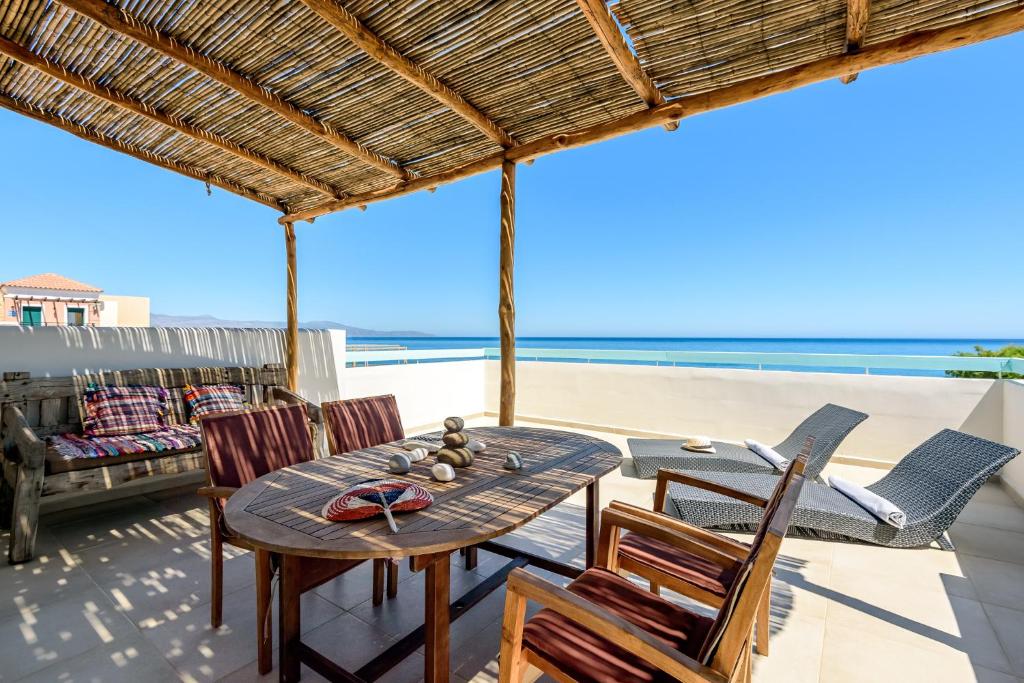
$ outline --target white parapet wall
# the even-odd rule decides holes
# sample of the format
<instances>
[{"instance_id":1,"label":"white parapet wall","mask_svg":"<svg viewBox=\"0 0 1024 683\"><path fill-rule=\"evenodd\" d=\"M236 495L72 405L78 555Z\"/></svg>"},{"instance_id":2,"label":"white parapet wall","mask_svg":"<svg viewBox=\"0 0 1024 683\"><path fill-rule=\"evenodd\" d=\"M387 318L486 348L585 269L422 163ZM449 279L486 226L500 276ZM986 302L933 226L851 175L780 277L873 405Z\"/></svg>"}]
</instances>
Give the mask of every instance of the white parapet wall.
<instances>
[{"instance_id":1,"label":"white parapet wall","mask_svg":"<svg viewBox=\"0 0 1024 683\"><path fill-rule=\"evenodd\" d=\"M726 440L753 438L770 443L781 441L798 423L823 404L831 402L866 412L871 416L846 439L837 454L850 461L873 461L881 466L894 463L915 446L944 427L954 428L998 441L1003 438L1003 406L1001 386L994 380L678 367L521 361L517 362L516 413L519 417L615 428L628 432L671 435L703 434ZM497 412L499 369L497 361L487 361L487 412ZM1014 414L1024 417L1024 405Z\"/></svg>"},{"instance_id":2,"label":"white parapet wall","mask_svg":"<svg viewBox=\"0 0 1024 683\"><path fill-rule=\"evenodd\" d=\"M65 376L103 370L151 368L222 366L257 366L284 362L284 330L278 329L68 327L13 327L0 327L0 371L28 371L34 376ZM341 330L302 330L299 337L300 371L299 393L312 402L335 400L342 396L340 372L345 366L345 332Z\"/></svg>"},{"instance_id":3,"label":"white parapet wall","mask_svg":"<svg viewBox=\"0 0 1024 683\"><path fill-rule=\"evenodd\" d=\"M1024 453L1024 381L1018 380L1003 381L1003 435L1002 442L1019 449ZM1017 502L1024 506L1024 454L1021 454L1004 468L1002 475L1005 484L1017 498Z\"/></svg>"},{"instance_id":4,"label":"white parapet wall","mask_svg":"<svg viewBox=\"0 0 1024 683\"><path fill-rule=\"evenodd\" d=\"M395 395L406 431L438 428L445 417L454 415L466 417L485 413L485 360L468 360L464 361L417 363L344 368L343 377L343 396L349 398L388 394Z\"/></svg>"}]
</instances>

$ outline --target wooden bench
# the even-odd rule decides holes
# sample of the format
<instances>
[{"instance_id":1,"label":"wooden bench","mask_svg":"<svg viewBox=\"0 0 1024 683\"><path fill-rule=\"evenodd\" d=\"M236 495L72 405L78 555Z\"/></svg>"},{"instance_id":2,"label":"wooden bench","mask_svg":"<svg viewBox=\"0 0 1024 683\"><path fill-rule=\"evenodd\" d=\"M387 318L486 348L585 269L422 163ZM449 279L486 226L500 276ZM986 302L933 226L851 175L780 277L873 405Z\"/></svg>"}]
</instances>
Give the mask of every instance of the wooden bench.
<instances>
[{"instance_id":1,"label":"wooden bench","mask_svg":"<svg viewBox=\"0 0 1024 683\"><path fill-rule=\"evenodd\" d=\"M0 525L11 530L8 557L11 564L32 559L41 498L110 489L129 481L150 477L167 477L205 468L205 461L201 447L175 451L164 451L96 458L66 459L46 441L46 437L68 433L81 434L83 411L82 395L89 386L159 386L168 390L168 424L183 424L189 420L181 391L188 385L235 384L244 387L247 402L256 407L284 403L301 403L307 406L316 445L321 443L322 425L319 407L285 388L287 371L277 364L261 367L223 367L121 370L67 377L30 377L28 373L6 372L0 382L0 431L2 475L0 479Z\"/></svg>"}]
</instances>

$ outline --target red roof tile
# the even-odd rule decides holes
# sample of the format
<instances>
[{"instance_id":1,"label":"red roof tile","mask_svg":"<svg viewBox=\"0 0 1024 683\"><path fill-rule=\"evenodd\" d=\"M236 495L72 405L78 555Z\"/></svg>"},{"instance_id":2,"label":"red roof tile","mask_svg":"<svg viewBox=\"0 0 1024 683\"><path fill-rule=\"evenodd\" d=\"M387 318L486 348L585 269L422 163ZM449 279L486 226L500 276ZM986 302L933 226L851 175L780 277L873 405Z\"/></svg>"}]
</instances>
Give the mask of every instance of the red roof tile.
<instances>
[{"instance_id":1,"label":"red roof tile","mask_svg":"<svg viewBox=\"0 0 1024 683\"><path fill-rule=\"evenodd\" d=\"M55 273L44 273L0 283L0 286L23 287L27 288L74 291L91 292L102 292L102 289L70 279Z\"/></svg>"}]
</instances>

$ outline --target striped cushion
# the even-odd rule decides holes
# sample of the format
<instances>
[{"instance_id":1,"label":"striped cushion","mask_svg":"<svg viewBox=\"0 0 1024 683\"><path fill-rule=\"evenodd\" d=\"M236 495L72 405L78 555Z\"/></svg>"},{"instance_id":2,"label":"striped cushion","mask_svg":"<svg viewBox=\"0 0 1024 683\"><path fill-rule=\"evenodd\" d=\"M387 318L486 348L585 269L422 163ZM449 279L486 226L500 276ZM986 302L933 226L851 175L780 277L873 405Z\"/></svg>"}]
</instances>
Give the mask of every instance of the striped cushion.
<instances>
[{"instance_id":1,"label":"striped cushion","mask_svg":"<svg viewBox=\"0 0 1024 683\"><path fill-rule=\"evenodd\" d=\"M405 438L395 396L391 395L376 396L343 400L323 404L322 408L332 454L340 454L373 447Z\"/></svg>"},{"instance_id":2,"label":"striped cushion","mask_svg":"<svg viewBox=\"0 0 1024 683\"><path fill-rule=\"evenodd\" d=\"M200 386L185 386L183 393L184 399L188 407L191 423L195 424L203 417L215 414L238 412L245 410L244 391L239 385L202 385Z\"/></svg>"},{"instance_id":3,"label":"striped cushion","mask_svg":"<svg viewBox=\"0 0 1024 683\"><path fill-rule=\"evenodd\" d=\"M85 413L83 432L89 436L115 436L160 431L167 427L167 391L160 387L136 386L119 387L107 386L102 388L91 387L85 391L83 398Z\"/></svg>"}]
</instances>

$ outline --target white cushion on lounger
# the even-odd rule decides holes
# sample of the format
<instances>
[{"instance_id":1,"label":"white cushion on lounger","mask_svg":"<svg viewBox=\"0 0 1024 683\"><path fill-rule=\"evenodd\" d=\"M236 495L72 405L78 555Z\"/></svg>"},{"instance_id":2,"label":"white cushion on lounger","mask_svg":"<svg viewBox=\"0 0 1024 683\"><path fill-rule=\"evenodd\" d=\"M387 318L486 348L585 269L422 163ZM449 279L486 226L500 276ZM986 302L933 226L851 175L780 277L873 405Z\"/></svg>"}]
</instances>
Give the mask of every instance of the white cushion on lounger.
<instances>
[{"instance_id":1,"label":"white cushion on lounger","mask_svg":"<svg viewBox=\"0 0 1024 683\"><path fill-rule=\"evenodd\" d=\"M882 521L902 530L906 524L906 513L891 502L867 489L835 475L829 475L828 480L829 485L852 500Z\"/></svg>"},{"instance_id":2,"label":"white cushion on lounger","mask_svg":"<svg viewBox=\"0 0 1024 683\"><path fill-rule=\"evenodd\" d=\"M790 461L782 456L770 447L757 441L748 438L745 443L748 448L756 454L768 462L780 471L785 470Z\"/></svg>"}]
</instances>

